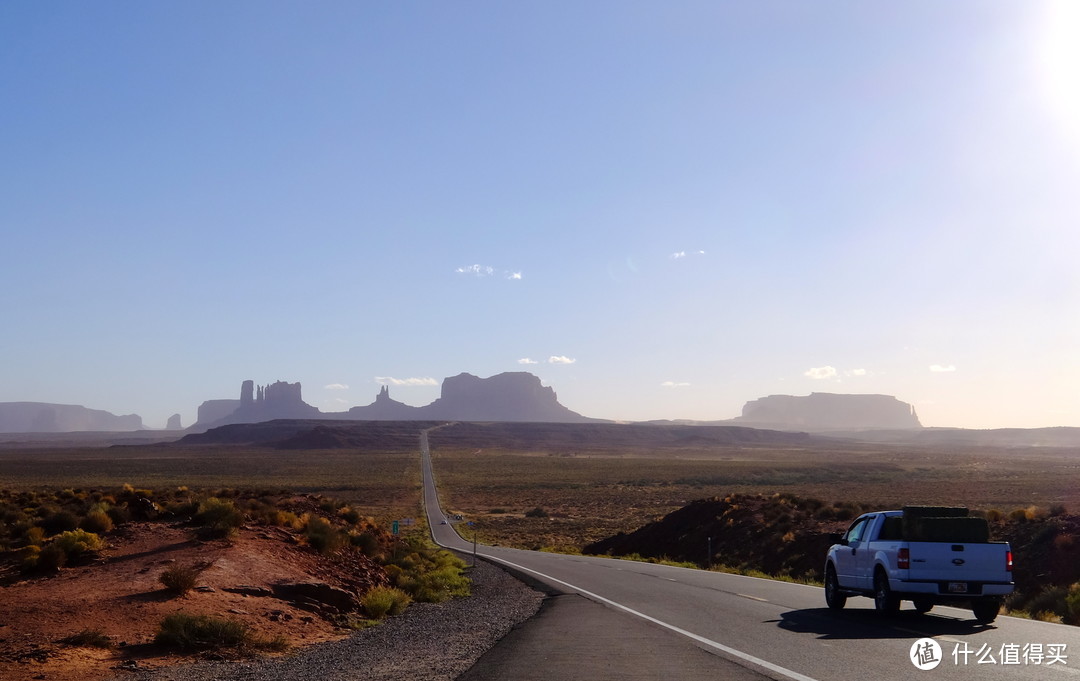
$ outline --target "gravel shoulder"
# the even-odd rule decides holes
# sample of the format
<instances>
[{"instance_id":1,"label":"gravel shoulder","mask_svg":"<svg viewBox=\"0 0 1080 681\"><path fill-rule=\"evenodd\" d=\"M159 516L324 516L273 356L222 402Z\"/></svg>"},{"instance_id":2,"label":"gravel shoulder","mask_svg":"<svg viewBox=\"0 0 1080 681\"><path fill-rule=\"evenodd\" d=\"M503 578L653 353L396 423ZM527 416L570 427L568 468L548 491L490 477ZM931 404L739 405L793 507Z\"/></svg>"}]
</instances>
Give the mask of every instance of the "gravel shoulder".
<instances>
[{"instance_id":1,"label":"gravel shoulder","mask_svg":"<svg viewBox=\"0 0 1080 681\"><path fill-rule=\"evenodd\" d=\"M207 661L160 669L119 672L114 681L204 681L226 679L281 681L334 681L360 678L375 681L439 681L456 679L513 628L533 616L539 609L544 596L493 565L480 561L468 571L473 583L472 596L439 604L418 603L410 606L405 613L339 641L316 644L283 657L237 662Z\"/></svg>"}]
</instances>

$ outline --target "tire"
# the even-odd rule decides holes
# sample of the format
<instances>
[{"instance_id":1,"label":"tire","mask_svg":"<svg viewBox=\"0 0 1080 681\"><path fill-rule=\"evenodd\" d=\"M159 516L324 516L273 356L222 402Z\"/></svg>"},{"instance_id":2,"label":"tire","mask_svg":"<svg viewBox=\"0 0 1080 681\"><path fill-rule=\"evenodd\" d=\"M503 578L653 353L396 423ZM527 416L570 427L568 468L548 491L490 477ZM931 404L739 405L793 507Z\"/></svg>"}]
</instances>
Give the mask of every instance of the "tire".
<instances>
[{"instance_id":1,"label":"tire","mask_svg":"<svg viewBox=\"0 0 1080 681\"><path fill-rule=\"evenodd\" d=\"M833 610L840 610L844 608L848 597L841 592L835 570L831 563L826 567L825 588L825 597L828 607Z\"/></svg>"},{"instance_id":2,"label":"tire","mask_svg":"<svg viewBox=\"0 0 1080 681\"><path fill-rule=\"evenodd\" d=\"M891 592L886 574L883 570L879 569L875 572L874 583L874 594L875 608L881 615L890 615L894 614L899 610L900 600L896 595Z\"/></svg>"},{"instance_id":3,"label":"tire","mask_svg":"<svg viewBox=\"0 0 1080 681\"><path fill-rule=\"evenodd\" d=\"M1001 604L1001 600L994 598L986 598L972 603L972 610L977 621L982 624L990 624L995 620L1000 610Z\"/></svg>"},{"instance_id":4,"label":"tire","mask_svg":"<svg viewBox=\"0 0 1080 681\"><path fill-rule=\"evenodd\" d=\"M927 599L914 599L914 606L916 611L921 614L925 614L931 611L934 607L934 603Z\"/></svg>"}]
</instances>

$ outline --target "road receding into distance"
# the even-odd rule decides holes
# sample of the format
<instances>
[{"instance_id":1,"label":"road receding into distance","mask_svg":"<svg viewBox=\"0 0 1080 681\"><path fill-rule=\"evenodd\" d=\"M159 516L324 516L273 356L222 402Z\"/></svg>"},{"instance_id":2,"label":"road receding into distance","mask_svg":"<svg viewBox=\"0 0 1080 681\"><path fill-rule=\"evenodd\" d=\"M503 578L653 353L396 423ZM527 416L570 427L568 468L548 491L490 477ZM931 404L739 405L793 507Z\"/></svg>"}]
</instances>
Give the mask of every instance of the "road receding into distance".
<instances>
[{"instance_id":1,"label":"road receding into distance","mask_svg":"<svg viewBox=\"0 0 1080 681\"><path fill-rule=\"evenodd\" d=\"M547 633L584 629L585 635L548 638L544 664L554 668L519 674L517 678L559 678L552 670L561 664L574 669L576 656L585 656L595 664L617 665L621 670L596 669L588 678L622 678L627 669L640 671L627 678L653 678L653 670L667 671L663 678L691 678L707 673L710 678L753 678L757 676L798 681L851 681L909 679L921 674L938 679L1080 679L1080 628L1002 616L992 625L979 625L969 610L937 606L930 614L918 615L908 602L897 616L885 618L874 611L871 599L853 598L842 612L827 609L822 588L751 577L608 558L566 555L482 545L476 547L477 556L541 584L549 592L587 599L598 620L595 628L572 621L561 627L548 624ZM426 431L420 435L426 516L436 544L471 555L474 544L459 535L439 504ZM922 638L932 638L940 647L939 664L929 671L916 668L911 647ZM500 645L491 654L505 662L514 656ZM687 652L689 646L710 654L704 661ZM621 644L620 627L632 645ZM521 643L523 654L530 654L529 642Z\"/></svg>"}]
</instances>

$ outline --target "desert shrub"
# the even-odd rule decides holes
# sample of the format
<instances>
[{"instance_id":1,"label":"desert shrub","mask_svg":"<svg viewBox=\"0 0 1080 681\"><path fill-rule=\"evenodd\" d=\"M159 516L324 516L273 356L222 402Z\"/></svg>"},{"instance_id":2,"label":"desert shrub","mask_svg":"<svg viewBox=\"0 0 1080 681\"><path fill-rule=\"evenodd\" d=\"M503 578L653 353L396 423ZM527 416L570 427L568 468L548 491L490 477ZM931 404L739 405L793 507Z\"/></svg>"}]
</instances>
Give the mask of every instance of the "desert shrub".
<instances>
[{"instance_id":1,"label":"desert shrub","mask_svg":"<svg viewBox=\"0 0 1080 681\"><path fill-rule=\"evenodd\" d=\"M1014 593L1007 602L1009 609L1023 610L1029 613L1031 617L1037 619L1048 614L1063 617L1068 616L1067 603L1068 591L1065 587L1048 586L1031 596L1021 593Z\"/></svg>"},{"instance_id":2,"label":"desert shrub","mask_svg":"<svg viewBox=\"0 0 1080 681\"><path fill-rule=\"evenodd\" d=\"M159 576L159 582L165 586L167 590L178 595L184 595L195 587L201 571L197 566L176 563L166 568Z\"/></svg>"},{"instance_id":3,"label":"desert shrub","mask_svg":"<svg viewBox=\"0 0 1080 681\"><path fill-rule=\"evenodd\" d=\"M995 523L999 522L1003 519L1004 515L1000 510L995 508L991 508L986 511L984 515L987 521L991 523Z\"/></svg>"},{"instance_id":4,"label":"desert shrub","mask_svg":"<svg viewBox=\"0 0 1080 681\"><path fill-rule=\"evenodd\" d=\"M350 536L350 543L361 551L365 556L374 557L380 553L381 547L377 538L372 532L364 532Z\"/></svg>"},{"instance_id":5,"label":"desert shrub","mask_svg":"<svg viewBox=\"0 0 1080 681\"><path fill-rule=\"evenodd\" d=\"M24 561L24 568L33 569L44 572L55 572L64 566L67 562L68 556L62 547L54 543L50 543L37 551L29 553Z\"/></svg>"},{"instance_id":6,"label":"desert shrub","mask_svg":"<svg viewBox=\"0 0 1080 681\"><path fill-rule=\"evenodd\" d=\"M114 526L124 524L131 521L131 514L129 510L126 506L110 506L106 512L107 514L114 524Z\"/></svg>"},{"instance_id":7,"label":"desert shrub","mask_svg":"<svg viewBox=\"0 0 1080 681\"><path fill-rule=\"evenodd\" d=\"M63 532L74 530L79 527L79 518L70 512L65 510L60 510L49 515L44 518L41 523L41 527L45 530L47 536L51 536L59 534Z\"/></svg>"},{"instance_id":8,"label":"desert shrub","mask_svg":"<svg viewBox=\"0 0 1080 681\"><path fill-rule=\"evenodd\" d=\"M1062 620L1067 624L1076 625L1080 625L1080 581L1071 585L1068 590L1065 600L1065 614Z\"/></svg>"},{"instance_id":9,"label":"desert shrub","mask_svg":"<svg viewBox=\"0 0 1080 681\"><path fill-rule=\"evenodd\" d=\"M1034 520L1038 517L1038 509L1033 505L1028 507L1015 509L1009 513L1009 518L1014 521L1022 523Z\"/></svg>"},{"instance_id":10,"label":"desert shrub","mask_svg":"<svg viewBox=\"0 0 1080 681\"><path fill-rule=\"evenodd\" d=\"M368 615L375 619L382 619L388 615L395 616L404 611L412 599L405 591L392 587L374 587L364 594L361 600L363 606Z\"/></svg>"},{"instance_id":11,"label":"desert shrub","mask_svg":"<svg viewBox=\"0 0 1080 681\"><path fill-rule=\"evenodd\" d=\"M36 526L33 526L26 528L22 535L22 540L26 546L38 546L40 547L45 537L45 531L43 528Z\"/></svg>"},{"instance_id":12,"label":"desert shrub","mask_svg":"<svg viewBox=\"0 0 1080 681\"><path fill-rule=\"evenodd\" d=\"M347 506L340 509L339 513L342 518L347 522L354 525L360 522L363 517L360 512L353 508Z\"/></svg>"},{"instance_id":13,"label":"desert shrub","mask_svg":"<svg viewBox=\"0 0 1080 681\"><path fill-rule=\"evenodd\" d=\"M524 513L525 517L534 518L546 518L550 515L541 507L536 507Z\"/></svg>"},{"instance_id":14,"label":"desert shrub","mask_svg":"<svg viewBox=\"0 0 1080 681\"><path fill-rule=\"evenodd\" d=\"M1064 504L1059 503L1055 503L1050 505L1048 512L1049 516L1054 517L1058 517L1066 515L1067 510Z\"/></svg>"},{"instance_id":15,"label":"desert shrub","mask_svg":"<svg viewBox=\"0 0 1080 681\"><path fill-rule=\"evenodd\" d=\"M60 643L71 646L85 647L112 648L114 644L110 637L99 630L89 628L59 640Z\"/></svg>"},{"instance_id":16,"label":"desert shrub","mask_svg":"<svg viewBox=\"0 0 1080 681\"><path fill-rule=\"evenodd\" d=\"M202 526L200 536L208 538L221 538L233 536L243 522L243 516L231 500L226 500L216 497L210 497L199 504L198 511L193 519L198 524Z\"/></svg>"},{"instance_id":17,"label":"desert shrub","mask_svg":"<svg viewBox=\"0 0 1080 681\"><path fill-rule=\"evenodd\" d=\"M447 550L413 552L407 558L396 562L403 568L400 572L392 573L395 584L412 596L414 600L422 602L442 602L451 598L468 595L470 591L470 580L462 574L466 564Z\"/></svg>"},{"instance_id":18,"label":"desert shrub","mask_svg":"<svg viewBox=\"0 0 1080 681\"><path fill-rule=\"evenodd\" d=\"M194 615L181 612L166 616L159 625L159 630L154 639L155 643L186 648L202 648L237 647L252 642L253 636L250 627L241 621L205 615Z\"/></svg>"},{"instance_id":19,"label":"desert shrub","mask_svg":"<svg viewBox=\"0 0 1080 681\"><path fill-rule=\"evenodd\" d=\"M91 511L84 517L79 526L86 531L96 533L103 533L111 531L114 525L112 520L105 512L99 511Z\"/></svg>"},{"instance_id":20,"label":"desert shrub","mask_svg":"<svg viewBox=\"0 0 1080 681\"><path fill-rule=\"evenodd\" d=\"M76 562L90 554L105 548L105 543L97 534L80 529L71 531L64 532L52 540L46 548L57 546L66 556L66 562L71 563Z\"/></svg>"},{"instance_id":21,"label":"desert shrub","mask_svg":"<svg viewBox=\"0 0 1080 681\"><path fill-rule=\"evenodd\" d=\"M335 552L342 548L348 541L347 535L339 531L328 520L316 516L310 518L304 531L309 543L315 550L324 555Z\"/></svg>"}]
</instances>

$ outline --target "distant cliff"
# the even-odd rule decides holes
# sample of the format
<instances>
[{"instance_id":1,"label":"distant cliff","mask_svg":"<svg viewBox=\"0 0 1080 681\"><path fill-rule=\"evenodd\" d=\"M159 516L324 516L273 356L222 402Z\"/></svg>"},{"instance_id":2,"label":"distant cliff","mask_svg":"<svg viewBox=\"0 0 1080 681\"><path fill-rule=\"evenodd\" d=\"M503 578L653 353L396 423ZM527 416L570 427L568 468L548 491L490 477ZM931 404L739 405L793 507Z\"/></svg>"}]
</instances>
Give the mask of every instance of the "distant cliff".
<instances>
[{"instance_id":1,"label":"distant cliff","mask_svg":"<svg viewBox=\"0 0 1080 681\"><path fill-rule=\"evenodd\" d=\"M269 385L256 387L252 380L243 381L239 400L209 400L202 403L198 410L198 420L190 430L206 430L207 428L240 423L254 423L279 419L309 419L324 416L316 407L309 405L302 400L301 383L290 383L279 381Z\"/></svg>"},{"instance_id":2,"label":"distant cliff","mask_svg":"<svg viewBox=\"0 0 1080 681\"><path fill-rule=\"evenodd\" d=\"M922 427L913 407L891 396L875 395L813 393L808 396L773 395L748 402L743 408L742 416L732 421L751 426L814 431L888 429L917 429Z\"/></svg>"},{"instance_id":3,"label":"distant cliff","mask_svg":"<svg viewBox=\"0 0 1080 681\"><path fill-rule=\"evenodd\" d=\"M208 400L199 407L197 423L188 430L203 431L209 428L242 423L256 423L278 419L317 419L383 421L443 421L447 420L576 423L598 421L573 412L559 403L553 389L542 385L539 378L527 372L507 372L484 379L467 373L444 379L440 398L424 407L414 407L392 399L386 386L382 387L372 404L353 408L345 412L324 413L302 401L300 383L277 382L267 386L256 387L251 380L243 382L239 399Z\"/></svg>"},{"instance_id":4,"label":"distant cliff","mask_svg":"<svg viewBox=\"0 0 1080 681\"><path fill-rule=\"evenodd\" d=\"M362 420L442 420L575 423L595 421L570 410L559 403L553 388L543 386L539 378L529 372L505 372L485 379L466 373L444 379L440 397L424 407L413 407L391 399L385 385L372 405L355 407L341 415L327 415L339 418Z\"/></svg>"},{"instance_id":5,"label":"distant cliff","mask_svg":"<svg viewBox=\"0 0 1080 681\"><path fill-rule=\"evenodd\" d=\"M90 409L77 405L67 405L33 402L9 402L0 404L0 432L9 433L44 433L106 431L131 431L143 429L142 418L135 414L119 416L106 411Z\"/></svg>"}]
</instances>

